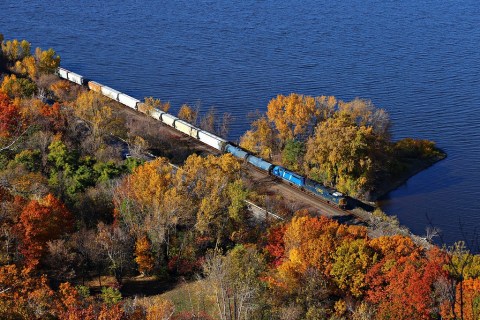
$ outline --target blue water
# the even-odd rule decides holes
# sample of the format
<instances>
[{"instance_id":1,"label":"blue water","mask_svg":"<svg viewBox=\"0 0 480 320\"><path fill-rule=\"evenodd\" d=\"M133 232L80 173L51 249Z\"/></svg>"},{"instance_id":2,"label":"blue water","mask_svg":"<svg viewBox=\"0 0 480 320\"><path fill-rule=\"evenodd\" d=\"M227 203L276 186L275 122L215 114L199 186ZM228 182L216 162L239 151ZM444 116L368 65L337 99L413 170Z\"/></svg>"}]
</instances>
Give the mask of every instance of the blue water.
<instances>
[{"instance_id":1,"label":"blue water","mask_svg":"<svg viewBox=\"0 0 480 320\"><path fill-rule=\"evenodd\" d=\"M443 231L443 239L448 243L471 236L480 224L480 191L477 183L480 177L480 71L480 2L476 0L452 1L447 0L361 1L206 1L74 1L17 1L3 0L0 4L0 32L11 38L26 38L35 46L54 47L61 56L62 66L137 97L154 96L171 102L175 110L183 103L201 103L203 111L214 105L219 112L230 112L235 118L231 136L235 141L248 127L248 113L257 109L264 111L269 100L278 94L295 92L312 95L334 95L345 100L357 97L369 98L378 106L388 110L394 123L393 134L396 139L409 136L432 139L448 153L448 158L409 180L407 184L392 193L381 204L388 213L397 215L402 223L418 234L424 234L426 225L432 223Z\"/></svg>"}]
</instances>

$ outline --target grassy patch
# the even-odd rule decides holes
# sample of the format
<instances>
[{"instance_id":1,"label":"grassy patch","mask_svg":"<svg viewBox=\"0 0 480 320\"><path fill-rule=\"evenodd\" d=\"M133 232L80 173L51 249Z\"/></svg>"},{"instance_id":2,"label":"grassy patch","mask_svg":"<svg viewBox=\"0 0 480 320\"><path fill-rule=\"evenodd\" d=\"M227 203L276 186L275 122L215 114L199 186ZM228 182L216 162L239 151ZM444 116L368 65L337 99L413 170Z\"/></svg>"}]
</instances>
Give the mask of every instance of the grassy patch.
<instances>
[{"instance_id":1,"label":"grassy patch","mask_svg":"<svg viewBox=\"0 0 480 320\"><path fill-rule=\"evenodd\" d=\"M215 318L217 314L214 293L212 289L204 279L191 282L181 282L174 288L162 294L158 295L139 299L139 303L147 307L155 304L160 301L167 300L171 301L175 306L175 314L182 312L191 312L197 314L202 313L206 313Z\"/></svg>"}]
</instances>

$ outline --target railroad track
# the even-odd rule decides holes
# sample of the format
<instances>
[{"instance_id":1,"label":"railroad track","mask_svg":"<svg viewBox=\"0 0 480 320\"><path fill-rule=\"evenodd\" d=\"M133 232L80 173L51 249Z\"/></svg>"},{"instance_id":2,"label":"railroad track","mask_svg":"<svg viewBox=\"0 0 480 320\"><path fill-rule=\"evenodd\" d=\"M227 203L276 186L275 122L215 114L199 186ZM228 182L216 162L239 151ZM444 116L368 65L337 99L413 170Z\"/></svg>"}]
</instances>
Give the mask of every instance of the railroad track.
<instances>
[{"instance_id":1,"label":"railroad track","mask_svg":"<svg viewBox=\"0 0 480 320\"><path fill-rule=\"evenodd\" d=\"M300 203L304 203L306 201L302 201L306 198L310 200L309 206L320 211L316 213L321 215L325 215L331 217L336 217L343 216L341 217L356 216L349 210L343 210L321 198L314 195L292 184L287 183L280 179L275 177L268 174L264 171L259 169L254 166L247 163L248 170L256 173L260 175L264 178L269 178L272 183L280 189L288 190L287 192L294 196L292 200L296 201ZM286 198L288 197L283 190L278 191ZM301 197L296 196L301 194Z\"/></svg>"}]
</instances>

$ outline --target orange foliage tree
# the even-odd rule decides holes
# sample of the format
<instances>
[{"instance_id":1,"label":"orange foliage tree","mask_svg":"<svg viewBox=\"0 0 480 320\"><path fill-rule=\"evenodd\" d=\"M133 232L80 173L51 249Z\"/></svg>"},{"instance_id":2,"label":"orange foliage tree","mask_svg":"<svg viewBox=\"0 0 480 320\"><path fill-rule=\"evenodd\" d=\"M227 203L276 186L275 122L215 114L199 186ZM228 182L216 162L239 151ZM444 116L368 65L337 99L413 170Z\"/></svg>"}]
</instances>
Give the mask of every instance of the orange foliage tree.
<instances>
[{"instance_id":1,"label":"orange foliage tree","mask_svg":"<svg viewBox=\"0 0 480 320\"><path fill-rule=\"evenodd\" d=\"M463 307L463 315L473 319L479 315L480 307L479 280L473 276L476 272L475 263L469 264L467 280L457 286L457 299L454 311L445 293L446 285L452 280L445 268L448 259L446 253L435 247L428 250L415 244L411 238L399 235L369 239L365 227L346 226L324 217L309 217L306 212L300 212L285 226L274 228L269 234L265 248L273 260L271 264L275 273L266 276L278 308L283 311L282 301L295 301L304 303L302 314L323 317L334 314L354 317L365 316L378 319L429 319L439 315L441 307L442 317L453 320ZM318 294L312 294L309 290L313 287Z\"/></svg>"},{"instance_id":2,"label":"orange foliage tree","mask_svg":"<svg viewBox=\"0 0 480 320\"><path fill-rule=\"evenodd\" d=\"M51 318L53 312L51 303L55 293L48 287L46 276L38 277L33 277L27 269L22 270L13 265L0 266L0 314L2 319L42 319Z\"/></svg>"},{"instance_id":3,"label":"orange foliage tree","mask_svg":"<svg viewBox=\"0 0 480 320\"><path fill-rule=\"evenodd\" d=\"M285 248L285 254L284 258L277 268L279 281L289 287L293 289L310 269L318 270L326 277L331 277L332 269L336 258L335 254L337 250L344 241L352 241L357 238L366 237L366 229L362 227L348 226L342 225L337 222L324 217L297 216L303 212L299 212L286 227L284 238Z\"/></svg>"},{"instance_id":4,"label":"orange foliage tree","mask_svg":"<svg viewBox=\"0 0 480 320\"><path fill-rule=\"evenodd\" d=\"M50 88L56 97L62 101L71 101L75 100L75 99L79 93L80 89L77 85L70 82L66 80L61 80L54 82L50 87Z\"/></svg>"},{"instance_id":5,"label":"orange foliage tree","mask_svg":"<svg viewBox=\"0 0 480 320\"><path fill-rule=\"evenodd\" d=\"M62 283L59 288L56 294L55 304L52 308L56 315L59 319L78 320L96 320L100 319L109 320L134 319L142 319L145 317L140 317L138 308L133 307L130 313L127 315L124 310L121 302L109 305L109 304L102 303L87 293L86 295L82 294L74 287L69 283Z\"/></svg>"},{"instance_id":6,"label":"orange foliage tree","mask_svg":"<svg viewBox=\"0 0 480 320\"><path fill-rule=\"evenodd\" d=\"M183 120L184 120L194 125L197 123L198 115L198 109L194 109L188 105L187 104L183 104L180 109L178 113L178 117Z\"/></svg>"},{"instance_id":7,"label":"orange foliage tree","mask_svg":"<svg viewBox=\"0 0 480 320\"><path fill-rule=\"evenodd\" d=\"M396 260L390 253L387 253L384 258L370 269L367 275L367 280L369 287L367 294L367 300L377 306L377 319L429 319L437 312L434 291L434 285L436 281L445 275L441 255L438 249L434 249L428 252L420 250L415 250L403 256L397 256Z\"/></svg>"},{"instance_id":8,"label":"orange foliage tree","mask_svg":"<svg viewBox=\"0 0 480 320\"><path fill-rule=\"evenodd\" d=\"M456 314L459 315L463 313L464 319L480 319L480 277L475 279L467 279L460 284L463 288L463 292L460 296L460 289L458 286L457 289L456 295L457 299L455 304ZM463 303L461 306L460 299L463 298ZM463 307L463 311L461 313L460 308Z\"/></svg>"},{"instance_id":9,"label":"orange foliage tree","mask_svg":"<svg viewBox=\"0 0 480 320\"><path fill-rule=\"evenodd\" d=\"M135 248L135 256L136 254L135 262L137 263L139 272L143 274L147 274L153 270L154 266L154 261L152 256L150 240L145 236L136 241Z\"/></svg>"}]
</instances>

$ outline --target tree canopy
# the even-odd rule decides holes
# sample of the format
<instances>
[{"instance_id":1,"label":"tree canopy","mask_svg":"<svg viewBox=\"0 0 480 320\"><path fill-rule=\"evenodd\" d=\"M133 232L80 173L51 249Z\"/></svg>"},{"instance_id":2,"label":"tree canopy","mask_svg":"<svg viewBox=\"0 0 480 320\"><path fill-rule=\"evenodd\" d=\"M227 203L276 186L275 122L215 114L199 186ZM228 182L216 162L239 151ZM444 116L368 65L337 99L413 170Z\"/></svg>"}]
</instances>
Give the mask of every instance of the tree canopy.
<instances>
[{"instance_id":1,"label":"tree canopy","mask_svg":"<svg viewBox=\"0 0 480 320\"><path fill-rule=\"evenodd\" d=\"M266 113L253 121L250 129L240 138L240 146L260 156L311 178L355 197L369 198L391 178L405 173L408 169L410 160L414 158L432 161L442 158L442 153L435 147L435 143L421 140L407 139L396 142L391 141L390 128L391 124L387 112L383 109L376 108L370 100L356 98L347 102L339 100L332 96L311 97L293 93L287 96L279 95L269 102Z\"/></svg>"}]
</instances>

